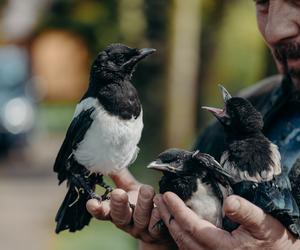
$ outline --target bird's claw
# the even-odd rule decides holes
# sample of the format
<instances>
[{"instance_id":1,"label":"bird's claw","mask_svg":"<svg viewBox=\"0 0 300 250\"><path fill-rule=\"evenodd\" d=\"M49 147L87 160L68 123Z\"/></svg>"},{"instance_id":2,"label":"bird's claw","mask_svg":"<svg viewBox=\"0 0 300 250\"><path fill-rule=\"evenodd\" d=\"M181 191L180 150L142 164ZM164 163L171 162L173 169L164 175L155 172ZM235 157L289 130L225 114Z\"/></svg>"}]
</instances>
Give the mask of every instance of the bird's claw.
<instances>
[{"instance_id":1,"label":"bird's claw","mask_svg":"<svg viewBox=\"0 0 300 250\"><path fill-rule=\"evenodd\" d=\"M103 200L102 197L101 197L95 193L92 193L91 195L91 199L95 199L99 201L102 201Z\"/></svg>"}]
</instances>

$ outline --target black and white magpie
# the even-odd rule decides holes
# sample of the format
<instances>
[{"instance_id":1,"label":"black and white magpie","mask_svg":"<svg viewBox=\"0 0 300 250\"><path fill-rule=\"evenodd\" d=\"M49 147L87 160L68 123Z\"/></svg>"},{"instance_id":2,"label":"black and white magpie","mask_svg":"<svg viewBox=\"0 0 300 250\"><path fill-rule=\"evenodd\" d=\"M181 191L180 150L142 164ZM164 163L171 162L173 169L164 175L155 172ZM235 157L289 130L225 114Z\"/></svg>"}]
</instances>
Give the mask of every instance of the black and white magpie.
<instances>
[{"instance_id":1,"label":"black and white magpie","mask_svg":"<svg viewBox=\"0 0 300 250\"><path fill-rule=\"evenodd\" d=\"M201 218L209 221L222 229L224 215L222 207L223 201L228 195L232 194L232 190L230 185L232 177L228 174L212 156L202 153L198 151L192 152L179 149L168 149L160 154L156 160L149 164L148 168L162 171L163 175L159 183L160 193L164 193L170 191L178 195L185 203L191 209ZM161 222L159 222L158 226L162 226Z\"/></svg>"},{"instance_id":2,"label":"black and white magpie","mask_svg":"<svg viewBox=\"0 0 300 250\"><path fill-rule=\"evenodd\" d=\"M58 176L59 184L66 180L69 189L63 202L56 216L57 227L56 232L67 229L71 232L81 229L90 222L91 216L86 209L86 203L89 198L106 199L108 194L112 189L103 182L103 175L109 175L117 172L129 166L136 159L139 149L137 145L140 139L143 126L143 112L137 91L131 82L132 75L138 62L156 50L149 48L139 49L131 48L121 44L112 44L103 51L99 53L91 67L89 85L86 92L76 107L74 115L63 143L58 153L54 166L54 170ZM105 194L100 197L94 193L96 183L106 188Z\"/></svg>"},{"instance_id":3,"label":"black and white magpie","mask_svg":"<svg viewBox=\"0 0 300 250\"><path fill-rule=\"evenodd\" d=\"M227 150L222 154L220 162L223 167L232 174L237 182L245 180L250 181L259 182L271 180L277 175L281 174L281 157L277 146L270 141L263 135L262 130L264 125L262 116L253 106L248 100L240 97L232 97L226 89L220 85L221 90L225 104L225 108L221 109L208 107L201 107L204 109L208 110L217 118L224 128L226 136Z\"/></svg>"},{"instance_id":4,"label":"black and white magpie","mask_svg":"<svg viewBox=\"0 0 300 250\"><path fill-rule=\"evenodd\" d=\"M270 141L262 132L264 124L262 116L252 105L248 100L240 97L232 97L226 89L220 85L221 90L225 104L223 109L208 107L203 107L214 115L223 126L226 138L227 149L223 152L220 162L225 171L229 173L233 178L234 183L232 187L235 193L247 199L278 219L290 232L299 237L300 235L299 209L292 195L290 183L288 177L282 172L281 165L281 157L277 146Z\"/></svg>"}]
</instances>

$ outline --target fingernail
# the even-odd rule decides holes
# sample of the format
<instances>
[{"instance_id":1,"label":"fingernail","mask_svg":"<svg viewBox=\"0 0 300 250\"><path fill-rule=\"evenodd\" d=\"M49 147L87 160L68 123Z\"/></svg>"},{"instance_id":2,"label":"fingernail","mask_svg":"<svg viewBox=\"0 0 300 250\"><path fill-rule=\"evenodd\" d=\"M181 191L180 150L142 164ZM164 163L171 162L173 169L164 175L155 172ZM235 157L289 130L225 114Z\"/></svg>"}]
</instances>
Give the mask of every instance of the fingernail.
<instances>
[{"instance_id":1,"label":"fingernail","mask_svg":"<svg viewBox=\"0 0 300 250\"><path fill-rule=\"evenodd\" d=\"M228 207L230 211L231 212L235 212L239 210L240 208L240 202L237 198L233 197L231 197L227 198L231 200L228 201L228 205L230 205Z\"/></svg>"}]
</instances>

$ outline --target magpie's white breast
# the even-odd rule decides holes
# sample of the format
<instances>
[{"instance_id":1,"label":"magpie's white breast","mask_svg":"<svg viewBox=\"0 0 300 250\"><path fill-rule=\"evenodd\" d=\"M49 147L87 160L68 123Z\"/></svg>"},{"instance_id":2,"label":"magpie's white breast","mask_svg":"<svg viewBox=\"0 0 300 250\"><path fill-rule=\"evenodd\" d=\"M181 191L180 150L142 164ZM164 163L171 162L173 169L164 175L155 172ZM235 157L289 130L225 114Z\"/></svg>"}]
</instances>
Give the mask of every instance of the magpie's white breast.
<instances>
[{"instance_id":1,"label":"magpie's white breast","mask_svg":"<svg viewBox=\"0 0 300 250\"><path fill-rule=\"evenodd\" d=\"M187 206L191 208L201 219L204 219L221 228L222 226L222 220L223 216L222 207L222 201L216 197L216 196L212 189L211 185L203 183L198 178L197 183L197 191L193 193L190 199L189 199L185 202ZM226 198L225 196L224 199Z\"/></svg>"},{"instance_id":2,"label":"magpie's white breast","mask_svg":"<svg viewBox=\"0 0 300 250\"><path fill-rule=\"evenodd\" d=\"M137 145L140 139L143 126L143 115L142 110L138 117L127 120L122 119L115 115L112 115L106 111L96 98L89 97L83 100L77 105L74 116L75 118L81 111L94 107L95 111L92 115L93 120L92 124L86 133L83 140L78 145L74 153L74 155L78 162L83 165L92 172L98 172L107 175L124 168L134 161L137 156L139 149Z\"/></svg>"}]
</instances>

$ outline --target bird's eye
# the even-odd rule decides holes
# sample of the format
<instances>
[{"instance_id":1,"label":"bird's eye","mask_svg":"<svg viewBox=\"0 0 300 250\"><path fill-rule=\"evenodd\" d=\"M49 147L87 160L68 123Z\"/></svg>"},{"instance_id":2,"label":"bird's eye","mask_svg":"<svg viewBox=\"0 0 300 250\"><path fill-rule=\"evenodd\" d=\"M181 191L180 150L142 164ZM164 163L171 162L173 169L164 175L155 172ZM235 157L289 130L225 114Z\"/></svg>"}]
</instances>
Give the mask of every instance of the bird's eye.
<instances>
[{"instance_id":1,"label":"bird's eye","mask_svg":"<svg viewBox=\"0 0 300 250\"><path fill-rule=\"evenodd\" d=\"M114 58L115 63L119 65L123 64L125 61L125 59L123 55L120 54L118 55Z\"/></svg>"}]
</instances>

